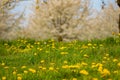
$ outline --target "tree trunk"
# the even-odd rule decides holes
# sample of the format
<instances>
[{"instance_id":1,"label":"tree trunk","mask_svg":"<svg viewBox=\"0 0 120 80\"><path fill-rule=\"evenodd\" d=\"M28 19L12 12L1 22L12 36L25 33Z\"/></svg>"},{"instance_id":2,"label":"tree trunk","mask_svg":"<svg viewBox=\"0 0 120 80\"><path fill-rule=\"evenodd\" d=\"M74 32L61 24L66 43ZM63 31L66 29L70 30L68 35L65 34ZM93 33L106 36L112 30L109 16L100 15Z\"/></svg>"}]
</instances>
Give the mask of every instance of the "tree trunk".
<instances>
[{"instance_id":1,"label":"tree trunk","mask_svg":"<svg viewBox=\"0 0 120 80\"><path fill-rule=\"evenodd\" d=\"M57 38L59 42L62 42L63 41L63 37L59 35L58 34Z\"/></svg>"},{"instance_id":2,"label":"tree trunk","mask_svg":"<svg viewBox=\"0 0 120 80\"><path fill-rule=\"evenodd\" d=\"M117 3L120 8L120 0L117 0Z\"/></svg>"}]
</instances>

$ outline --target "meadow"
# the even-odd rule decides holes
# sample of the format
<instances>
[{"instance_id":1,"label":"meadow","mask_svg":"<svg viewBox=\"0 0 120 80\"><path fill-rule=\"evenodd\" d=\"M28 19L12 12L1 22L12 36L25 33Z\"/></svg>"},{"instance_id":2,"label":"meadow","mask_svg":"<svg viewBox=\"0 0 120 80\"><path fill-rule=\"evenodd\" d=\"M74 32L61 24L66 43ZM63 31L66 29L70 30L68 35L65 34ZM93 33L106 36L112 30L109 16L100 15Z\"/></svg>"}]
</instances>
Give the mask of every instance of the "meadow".
<instances>
[{"instance_id":1,"label":"meadow","mask_svg":"<svg viewBox=\"0 0 120 80\"><path fill-rule=\"evenodd\" d=\"M116 35L116 37L112 37L100 40L95 39L93 40L80 41L76 40L69 42L58 42L52 39L48 40L34 41L36 40L28 39L19 39L10 41L0 40L0 80L120 80L120 35Z\"/></svg>"}]
</instances>

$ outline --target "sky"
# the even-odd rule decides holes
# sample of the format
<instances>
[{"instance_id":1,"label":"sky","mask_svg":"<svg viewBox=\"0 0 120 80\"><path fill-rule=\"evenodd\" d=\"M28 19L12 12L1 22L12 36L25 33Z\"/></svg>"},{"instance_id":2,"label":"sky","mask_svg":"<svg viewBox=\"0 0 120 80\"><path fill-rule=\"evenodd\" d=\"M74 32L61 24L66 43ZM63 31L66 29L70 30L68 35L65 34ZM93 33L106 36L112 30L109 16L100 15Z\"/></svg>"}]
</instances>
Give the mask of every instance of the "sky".
<instances>
[{"instance_id":1,"label":"sky","mask_svg":"<svg viewBox=\"0 0 120 80\"><path fill-rule=\"evenodd\" d=\"M33 4L32 4L34 0L27 0L19 2L19 4L17 4L15 8L10 12L13 13L14 13L18 15L18 16L22 14L24 11L24 20L23 27L25 27L28 23L29 18L29 14L32 12L31 9L31 8Z\"/></svg>"},{"instance_id":2,"label":"sky","mask_svg":"<svg viewBox=\"0 0 120 80\"><path fill-rule=\"evenodd\" d=\"M109 4L112 4L116 6L115 0L91 0L92 2L93 8L99 11L100 10L101 10L102 1L104 1L106 6Z\"/></svg>"},{"instance_id":3,"label":"sky","mask_svg":"<svg viewBox=\"0 0 120 80\"><path fill-rule=\"evenodd\" d=\"M17 6L12 12L22 12L25 8L25 13L28 14L30 13L30 8L32 4L35 0L24 0L26 1L21 1ZM100 10L101 9L101 5L102 5L101 1L104 1L107 6L110 2L111 3L115 4L115 0L90 0L93 8L97 10Z\"/></svg>"},{"instance_id":4,"label":"sky","mask_svg":"<svg viewBox=\"0 0 120 80\"><path fill-rule=\"evenodd\" d=\"M17 7L11 11L11 12L15 13L20 14L24 11L25 11L24 14L24 15L26 19L27 22L29 18L29 14L33 11L31 11L32 9L31 8L35 0L24 0L26 1L21 1L18 5L17 3ZM92 5L91 5L93 9L100 11L101 9L102 1L104 1L106 5L106 6L110 3L114 4L116 6L115 0L90 0ZM23 24L25 25L28 23Z\"/></svg>"},{"instance_id":5,"label":"sky","mask_svg":"<svg viewBox=\"0 0 120 80\"><path fill-rule=\"evenodd\" d=\"M30 8L32 7L33 0L27 0L23 1L19 2L20 3L16 5L15 9L14 9L10 12L17 13L15 12L22 13L24 10L26 15L30 13L31 12Z\"/></svg>"}]
</instances>

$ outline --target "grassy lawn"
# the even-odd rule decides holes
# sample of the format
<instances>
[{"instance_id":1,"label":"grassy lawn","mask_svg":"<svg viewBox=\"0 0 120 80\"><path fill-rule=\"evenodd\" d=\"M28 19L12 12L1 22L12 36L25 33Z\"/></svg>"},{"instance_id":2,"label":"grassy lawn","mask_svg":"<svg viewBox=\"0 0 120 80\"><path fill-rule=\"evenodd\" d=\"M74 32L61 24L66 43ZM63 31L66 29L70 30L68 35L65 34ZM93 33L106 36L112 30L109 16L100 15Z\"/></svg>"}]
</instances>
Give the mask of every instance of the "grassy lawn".
<instances>
[{"instance_id":1,"label":"grassy lawn","mask_svg":"<svg viewBox=\"0 0 120 80\"><path fill-rule=\"evenodd\" d=\"M53 40L35 41L36 40L26 39L21 39L9 41L5 41L1 40L0 43L0 80L120 80L120 38L118 37L116 38L109 38L102 40L81 41L63 42L57 42Z\"/></svg>"}]
</instances>

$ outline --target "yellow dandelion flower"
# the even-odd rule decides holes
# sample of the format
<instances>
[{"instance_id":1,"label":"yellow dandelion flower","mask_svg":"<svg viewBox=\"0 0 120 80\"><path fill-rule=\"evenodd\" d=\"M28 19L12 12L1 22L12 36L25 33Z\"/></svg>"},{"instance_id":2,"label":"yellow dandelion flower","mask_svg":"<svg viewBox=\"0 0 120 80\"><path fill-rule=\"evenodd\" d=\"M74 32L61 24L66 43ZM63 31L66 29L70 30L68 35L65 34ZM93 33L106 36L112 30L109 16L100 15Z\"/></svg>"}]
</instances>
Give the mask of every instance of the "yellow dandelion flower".
<instances>
[{"instance_id":1,"label":"yellow dandelion flower","mask_svg":"<svg viewBox=\"0 0 120 80\"><path fill-rule=\"evenodd\" d=\"M4 66L5 66L5 63L3 61L1 65Z\"/></svg>"},{"instance_id":2,"label":"yellow dandelion flower","mask_svg":"<svg viewBox=\"0 0 120 80\"><path fill-rule=\"evenodd\" d=\"M82 70L81 69L80 74L87 75L89 74L86 70Z\"/></svg>"},{"instance_id":3,"label":"yellow dandelion flower","mask_svg":"<svg viewBox=\"0 0 120 80\"><path fill-rule=\"evenodd\" d=\"M55 45L52 45L53 50L55 47Z\"/></svg>"},{"instance_id":4,"label":"yellow dandelion flower","mask_svg":"<svg viewBox=\"0 0 120 80\"><path fill-rule=\"evenodd\" d=\"M92 78L92 80L98 80L98 78Z\"/></svg>"},{"instance_id":5,"label":"yellow dandelion flower","mask_svg":"<svg viewBox=\"0 0 120 80\"><path fill-rule=\"evenodd\" d=\"M106 63L106 61L102 61L102 63Z\"/></svg>"},{"instance_id":6,"label":"yellow dandelion flower","mask_svg":"<svg viewBox=\"0 0 120 80\"><path fill-rule=\"evenodd\" d=\"M97 44L94 44L94 46L97 46Z\"/></svg>"},{"instance_id":7,"label":"yellow dandelion flower","mask_svg":"<svg viewBox=\"0 0 120 80\"><path fill-rule=\"evenodd\" d=\"M107 59L106 55L104 58L103 56L103 59Z\"/></svg>"},{"instance_id":8,"label":"yellow dandelion flower","mask_svg":"<svg viewBox=\"0 0 120 80\"><path fill-rule=\"evenodd\" d=\"M66 64L69 62L65 61L62 63Z\"/></svg>"},{"instance_id":9,"label":"yellow dandelion flower","mask_svg":"<svg viewBox=\"0 0 120 80\"><path fill-rule=\"evenodd\" d=\"M118 70L116 70L112 72L115 74L118 74Z\"/></svg>"},{"instance_id":10,"label":"yellow dandelion flower","mask_svg":"<svg viewBox=\"0 0 120 80\"><path fill-rule=\"evenodd\" d=\"M94 46L91 48L95 49L97 47Z\"/></svg>"},{"instance_id":11,"label":"yellow dandelion flower","mask_svg":"<svg viewBox=\"0 0 120 80\"><path fill-rule=\"evenodd\" d=\"M72 80L77 80L77 78L73 78Z\"/></svg>"},{"instance_id":12,"label":"yellow dandelion flower","mask_svg":"<svg viewBox=\"0 0 120 80\"><path fill-rule=\"evenodd\" d=\"M46 67L42 67L42 70L46 70Z\"/></svg>"},{"instance_id":13,"label":"yellow dandelion flower","mask_svg":"<svg viewBox=\"0 0 120 80\"><path fill-rule=\"evenodd\" d=\"M118 62L118 59L113 59L113 62Z\"/></svg>"},{"instance_id":14,"label":"yellow dandelion flower","mask_svg":"<svg viewBox=\"0 0 120 80\"><path fill-rule=\"evenodd\" d=\"M37 67L40 69L42 69L42 66Z\"/></svg>"},{"instance_id":15,"label":"yellow dandelion flower","mask_svg":"<svg viewBox=\"0 0 120 80\"><path fill-rule=\"evenodd\" d=\"M24 73L27 74L29 72L25 70L24 69Z\"/></svg>"},{"instance_id":16,"label":"yellow dandelion flower","mask_svg":"<svg viewBox=\"0 0 120 80\"><path fill-rule=\"evenodd\" d=\"M64 65L63 64L62 68L66 69L70 67L68 65Z\"/></svg>"},{"instance_id":17,"label":"yellow dandelion flower","mask_svg":"<svg viewBox=\"0 0 120 80\"><path fill-rule=\"evenodd\" d=\"M27 67L25 66L20 67L23 69Z\"/></svg>"},{"instance_id":18,"label":"yellow dandelion flower","mask_svg":"<svg viewBox=\"0 0 120 80\"><path fill-rule=\"evenodd\" d=\"M63 50L67 47L61 47L58 49Z\"/></svg>"},{"instance_id":19,"label":"yellow dandelion flower","mask_svg":"<svg viewBox=\"0 0 120 80\"><path fill-rule=\"evenodd\" d=\"M16 69L16 67L11 67L14 69Z\"/></svg>"},{"instance_id":20,"label":"yellow dandelion flower","mask_svg":"<svg viewBox=\"0 0 120 80\"><path fill-rule=\"evenodd\" d=\"M70 66L68 67L73 69L74 68L80 68L80 66L78 65L72 65Z\"/></svg>"},{"instance_id":21,"label":"yellow dandelion flower","mask_svg":"<svg viewBox=\"0 0 120 80\"><path fill-rule=\"evenodd\" d=\"M93 62L91 66L91 68L93 68L98 67L95 65L97 64Z\"/></svg>"},{"instance_id":22,"label":"yellow dandelion flower","mask_svg":"<svg viewBox=\"0 0 120 80\"><path fill-rule=\"evenodd\" d=\"M41 51L42 49L43 48L39 48L38 46L37 50Z\"/></svg>"},{"instance_id":23,"label":"yellow dandelion flower","mask_svg":"<svg viewBox=\"0 0 120 80\"><path fill-rule=\"evenodd\" d=\"M87 58L90 57L86 54L82 55Z\"/></svg>"},{"instance_id":24,"label":"yellow dandelion flower","mask_svg":"<svg viewBox=\"0 0 120 80\"><path fill-rule=\"evenodd\" d=\"M6 66L3 68L7 69L10 67Z\"/></svg>"},{"instance_id":25,"label":"yellow dandelion flower","mask_svg":"<svg viewBox=\"0 0 120 80\"><path fill-rule=\"evenodd\" d=\"M98 63L97 66L102 67L103 65L104 64Z\"/></svg>"},{"instance_id":26,"label":"yellow dandelion flower","mask_svg":"<svg viewBox=\"0 0 120 80\"><path fill-rule=\"evenodd\" d=\"M37 42L35 43L39 45L40 43L41 42Z\"/></svg>"},{"instance_id":27,"label":"yellow dandelion flower","mask_svg":"<svg viewBox=\"0 0 120 80\"><path fill-rule=\"evenodd\" d=\"M68 52L62 52L59 54L64 55L68 54Z\"/></svg>"},{"instance_id":28,"label":"yellow dandelion flower","mask_svg":"<svg viewBox=\"0 0 120 80\"><path fill-rule=\"evenodd\" d=\"M7 46L9 44L6 43L3 45Z\"/></svg>"},{"instance_id":29,"label":"yellow dandelion flower","mask_svg":"<svg viewBox=\"0 0 120 80\"><path fill-rule=\"evenodd\" d=\"M44 49L40 48L39 51L42 51Z\"/></svg>"},{"instance_id":30,"label":"yellow dandelion flower","mask_svg":"<svg viewBox=\"0 0 120 80\"><path fill-rule=\"evenodd\" d=\"M92 65L95 65L97 63L92 62Z\"/></svg>"},{"instance_id":31,"label":"yellow dandelion flower","mask_svg":"<svg viewBox=\"0 0 120 80\"><path fill-rule=\"evenodd\" d=\"M38 53L34 53L35 57L37 54Z\"/></svg>"},{"instance_id":32,"label":"yellow dandelion flower","mask_svg":"<svg viewBox=\"0 0 120 80\"><path fill-rule=\"evenodd\" d=\"M105 56L109 57L107 56L109 56L108 52Z\"/></svg>"},{"instance_id":33,"label":"yellow dandelion flower","mask_svg":"<svg viewBox=\"0 0 120 80\"><path fill-rule=\"evenodd\" d=\"M31 45L31 49L32 48L35 46Z\"/></svg>"},{"instance_id":34,"label":"yellow dandelion flower","mask_svg":"<svg viewBox=\"0 0 120 80\"><path fill-rule=\"evenodd\" d=\"M17 77L17 80L22 80L22 77L18 76L20 77Z\"/></svg>"},{"instance_id":35,"label":"yellow dandelion flower","mask_svg":"<svg viewBox=\"0 0 120 80\"><path fill-rule=\"evenodd\" d=\"M90 43L88 43L89 48L91 46L93 45Z\"/></svg>"},{"instance_id":36,"label":"yellow dandelion flower","mask_svg":"<svg viewBox=\"0 0 120 80\"><path fill-rule=\"evenodd\" d=\"M102 66L99 66L98 69L99 72L102 72L103 68Z\"/></svg>"},{"instance_id":37,"label":"yellow dandelion flower","mask_svg":"<svg viewBox=\"0 0 120 80\"><path fill-rule=\"evenodd\" d=\"M6 80L6 77L4 76L3 75L2 80Z\"/></svg>"},{"instance_id":38,"label":"yellow dandelion flower","mask_svg":"<svg viewBox=\"0 0 120 80\"><path fill-rule=\"evenodd\" d=\"M110 59L111 58L107 58L108 62Z\"/></svg>"},{"instance_id":39,"label":"yellow dandelion flower","mask_svg":"<svg viewBox=\"0 0 120 80\"><path fill-rule=\"evenodd\" d=\"M117 65L120 67L120 61Z\"/></svg>"},{"instance_id":40,"label":"yellow dandelion flower","mask_svg":"<svg viewBox=\"0 0 120 80\"><path fill-rule=\"evenodd\" d=\"M17 76L23 76L21 74L17 74Z\"/></svg>"},{"instance_id":41,"label":"yellow dandelion flower","mask_svg":"<svg viewBox=\"0 0 120 80\"><path fill-rule=\"evenodd\" d=\"M13 75L14 75L18 72L15 71L13 71Z\"/></svg>"},{"instance_id":42,"label":"yellow dandelion flower","mask_svg":"<svg viewBox=\"0 0 120 80\"><path fill-rule=\"evenodd\" d=\"M110 75L110 71L107 69L103 69L102 73L101 71L102 77L104 77Z\"/></svg>"},{"instance_id":43,"label":"yellow dandelion flower","mask_svg":"<svg viewBox=\"0 0 120 80\"><path fill-rule=\"evenodd\" d=\"M120 36L120 33L117 35Z\"/></svg>"},{"instance_id":44,"label":"yellow dandelion flower","mask_svg":"<svg viewBox=\"0 0 120 80\"><path fill-rule=\"evenodd\" d=\"M103 47L103 44L98 45L101 47Z\"/></svg>"},{"instance_id":45,"label":"yellow dandelion flower","mask_svg":"<svg viewBox=\"0 0 120 80\"><path fill-rule=\"evenodd\" d=\"M55 69L53 67L49 67L49 70L53 71Z\"/></svg>"},{"instance_id":46,"label":"yellow dandelion flower","mask_svg":"<svg viewBox=\"0 0 120 80\"><path fill-rule=\"evenodd\" d=\"M87 49L89 47L84 45L82 47L83 49Z\"/></svg>"},{"instance_id":47,"label":"yellow dandelion flower","mask_svg":"<svg viewBox=\"0 0 120 80\"><path fill-rule=\"evenodd\" d=\"M33 73L36 73L36 70L35 69L29 68L29 71Z\"/></svg>"},{"instance_id":48,"label":"yellow dandelion flower","mask_svg":"<svg viewBox=\"0 0 120 80\"><path fill-rule=\"evenodd\" d=\"M50 42L54 42L56 40L52 39L51 38Z\"/></svg>"},{"instance_id":49,"label":"yellow dandelion flower","mask_svg":"<svg viewBox=\"0 0 120 80\"><path fill-rule=\"evenodd\" d=\"M44 60L39 61L42 63L43 63L46 61Z\"/></svg>"},{"instance_id":50,"label":"yellow dandelion flower","mask_svg":"<svg viewBox=\"0 0 120 80\"><path fill-rule=\"evenodd\" d=\"M93 68L94 68L97 66L95 65L90 66Z\"/></svg>"},{"instance_id":51,"label":"yellow dandelion flower","mask_svg":"<svg viewBox=\"0 0 120 80\"><path fill-rule=\"evenodd\" d=\"M88 64L84 62L82 62L81 65L83 66L87 66Z\"/></svg>"}]
</instances>

